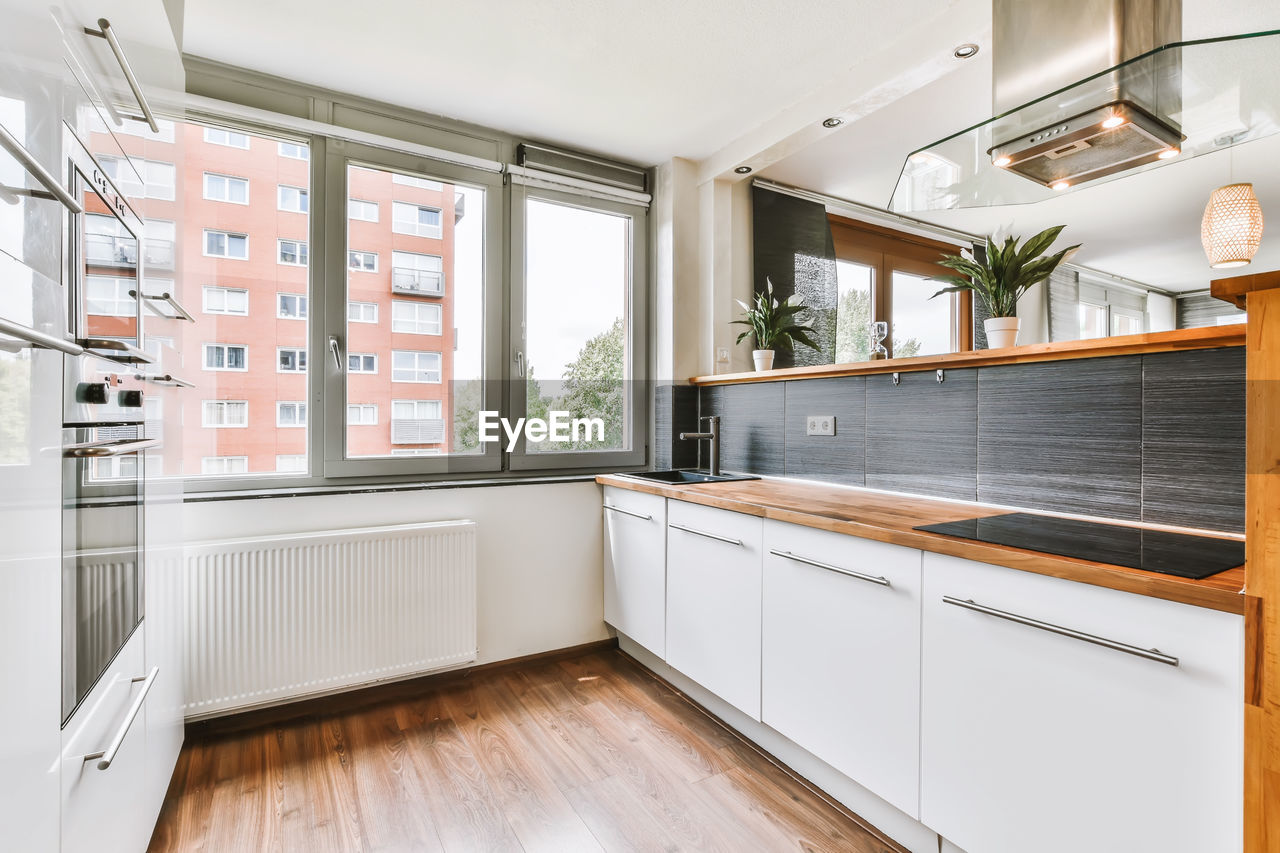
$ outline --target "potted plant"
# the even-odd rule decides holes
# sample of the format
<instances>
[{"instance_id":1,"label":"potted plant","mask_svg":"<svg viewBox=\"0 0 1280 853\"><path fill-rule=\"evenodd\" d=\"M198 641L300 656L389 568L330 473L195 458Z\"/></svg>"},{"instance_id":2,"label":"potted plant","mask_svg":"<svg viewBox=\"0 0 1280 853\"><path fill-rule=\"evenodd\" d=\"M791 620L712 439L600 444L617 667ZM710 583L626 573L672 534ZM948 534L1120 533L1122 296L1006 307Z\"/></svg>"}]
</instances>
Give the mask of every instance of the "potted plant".
<instances>
[{"instance_id":1,"label":"potted plant","mask_svg":"<svg viewBox=\"0 0 1280 853\"><path fill-rule=\"evenodd\" d=\"M931 279L951 285L932 295L971 291L985 305L990 316L984 321L989 349L1015 346L1020 323L1016 315L1018 299L1032 286L1048 277L1079 244L1069 247L1051 255L1044 254L1066 226L1056 226L1046 229L1020 244L1010 235L1002 243L992 236L986 239L986 261L978 261L970 251L964 250L958 255L947 255L938 263L955 271L961 275L938 276Z\"/></svg>"},{"instance_id":2,"label":"potted plant","mask_svg":"<svg viewBox=\"0 0 1280 853\"><path fill-rule=\"evenodd\" d=\"M770 279L766 278L766 290L756 294L751 305L739 300L734 300L745 310L744 318L730 322L750 327L739 335L736 342L740 343L751 334L755 336L757 348L751 351L756 371L765 371L772 368L776 349L791 351L796 341L815 349L819 349L809 336L814 330L810 326L799 323L795 316L806 309L799 295L795 294L780 302L773 295L773 287Z\"/></svg>"}]
</instances>

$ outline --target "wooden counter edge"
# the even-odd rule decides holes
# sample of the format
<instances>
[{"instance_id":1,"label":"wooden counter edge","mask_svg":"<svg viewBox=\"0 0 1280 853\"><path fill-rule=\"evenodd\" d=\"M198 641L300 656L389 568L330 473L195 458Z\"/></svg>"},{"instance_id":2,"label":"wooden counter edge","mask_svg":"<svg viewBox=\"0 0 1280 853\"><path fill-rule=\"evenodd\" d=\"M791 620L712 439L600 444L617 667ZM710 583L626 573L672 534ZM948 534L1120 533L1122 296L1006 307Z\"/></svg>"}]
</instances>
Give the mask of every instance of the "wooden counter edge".
<instances>
[{"instance_id":1,"label":"wooden counter edge","mask_svg":"<svg viewBox=\"0 0 1280 853\"><path fill-rule=\"evenodd\" d=\"M620 476L602 475L596 478L597 483L794 524L991 564L1008 568L1240 615L1246 614L1247 598L1241 592L1207 586L1154 573L1003 546L966 540L925 532L843 520L770 505L766 502L734 499L699 490L696 486L672 486L640 481Z\"/></svg>"}]
</instances>

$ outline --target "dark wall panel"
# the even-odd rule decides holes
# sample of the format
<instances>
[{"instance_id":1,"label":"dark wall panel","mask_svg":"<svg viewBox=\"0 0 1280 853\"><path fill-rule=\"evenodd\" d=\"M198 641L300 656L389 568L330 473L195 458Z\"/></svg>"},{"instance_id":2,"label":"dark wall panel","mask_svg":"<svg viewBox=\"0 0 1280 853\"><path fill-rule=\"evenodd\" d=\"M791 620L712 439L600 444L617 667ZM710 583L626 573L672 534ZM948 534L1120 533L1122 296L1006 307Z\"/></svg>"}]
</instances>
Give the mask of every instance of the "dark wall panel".
<instances>
[{"instance_id":1,"label":"dark wall panel","mask_svg":"<svg viewBox=\"0 0 1280 853\"><path fill-rule=\"evenodd\" d=\"M866 382L862 376L785 382L785 472L787 476L861 486L865 483ZM835 436L806 436L806 419L808 415L835 417Z\"/></svg>"},{"instance_id":2,"label":"dark wall panel","mask_svg":"<svg viewBox=\"0 0 1280 853\"><path fill-rule=\"evenodd\" d=\"M977 473L977 371L973 369L946 371L944 383L937 382L934 371L900 374L900 385L894 385L890 374L866 376L867 391L866 487L970 500L976 497Z\"/></svg>"},{"instance_id":3,"label":"dark wall panel","mask_svg":"<svg viewBox=\"0 0 1280 853\"><path fill-rule=\"evenodd\" d=\"M784 448L783 419L785 382L716 386L701 389L700 406L702 416L721 415L721 462L723 470L781 476L784 472L783 458ZM700 442L701 464L707 465L707 442Z\"/></svg>"}]
</instances>

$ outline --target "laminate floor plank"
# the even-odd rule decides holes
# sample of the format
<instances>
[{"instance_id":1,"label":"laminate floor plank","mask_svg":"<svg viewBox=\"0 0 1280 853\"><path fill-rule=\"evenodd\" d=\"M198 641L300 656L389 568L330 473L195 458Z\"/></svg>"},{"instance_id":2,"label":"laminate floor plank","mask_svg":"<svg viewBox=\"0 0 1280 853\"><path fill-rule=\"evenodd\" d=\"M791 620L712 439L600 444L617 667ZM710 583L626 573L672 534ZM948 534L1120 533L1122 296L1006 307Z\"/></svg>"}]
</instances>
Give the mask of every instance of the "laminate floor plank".
<instances>
[{"instance_id":1,"label":"laminate floor plank","mask_svg":"<svg viewBox=\"0 0 1280 853\"><path fill-rule=\"evenodd\" d=\"M402 853L615 853L661 851L903 853L855 816L821 796L639 664L615 649L596 648L563 657L368 690L368 695L274 711L255 722L219 721L185 743L149 848L152 853L363 853L370 850Z\"/></svg>"}]
</instances>

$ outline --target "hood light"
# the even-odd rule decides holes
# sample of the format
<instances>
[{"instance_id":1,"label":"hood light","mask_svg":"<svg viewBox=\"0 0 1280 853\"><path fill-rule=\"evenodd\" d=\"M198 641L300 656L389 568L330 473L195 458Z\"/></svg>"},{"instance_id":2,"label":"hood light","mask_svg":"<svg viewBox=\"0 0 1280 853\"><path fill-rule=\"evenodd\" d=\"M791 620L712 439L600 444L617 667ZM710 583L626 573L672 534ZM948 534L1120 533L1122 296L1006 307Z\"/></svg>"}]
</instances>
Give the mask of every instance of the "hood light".
<instances>
[{"instance_id":1,"label":"hood light","mask_svg":"<svg viewBox=\"0 0 1280 853\"><path fill-rule=\"evenodd\" d=\"M1000 168L1006 168L1012 164L1012 158L1008 155L1000 155L993 161L993 165Z\"/></svg>"},{"instance_id":2,"label":"hood light","mask_svg":"<svg viewBox=\"0 0 1280 853\"><path fill-rule=\"evenodd\" d=\"M1059 192L1067 190L1071 185L1069 181L1064 180L1060 180L1052 183L1049 187L1053 190Z\"/></svg>"},{"instance_id":3,"label":"hood light","mask_svg":"<svg viewBox=\"0 0 1280 853\"><path fill-rule=\"evenodd\" d=\"M744 165L742 165L735 168L734 172L738 174L747 174L752 171L752 167Z\"/></svg>"},{"instance_id":4,"label":"hood light","mask_svg":"<svg viewBox=\"0 0 1280 853\"><path fill-rule=\"evenodd\" d=\"M1125 117L1118 115L1113 115L1102 121L1101 126L1105 129L1113 129L1122 126L1127 123L1127 119Z\"/></svg>"},{"instance_id":5,"label":"hood light","mask_svg":"<svg viewBox=\"0 0 1280 853\"><path fill-rule=\"evenodd\" d=\"M954 56L959 59L967 59L977 55L980 49L979 45L972 43L966 43L957 46L953 52Z\"/></svg>"},{"instance_id":6,"label":"hood light","mask_svg":"<svg viewBox=\"0 0 1280 853\"><path fill-rule=\"evenodd\" d=\"M822 123L823 128L834 128L843 124L843 119L836 117L832 117L825 119Z\"/></svg>"},{"instance_id":7,"label":"hood light","mask_svg":"<svg viewBox=\"0 0 1280 853\"><path fill-rule=\"evenodd\" d=\"M1238 183L1224 186L1214 190L1206 207L1202 222L1202 244L1211 267L1217 269L1239 267L1249 264L1259 248L1263 229L1263 217L1261 208L1251 183Z\"/></svg>"},{"instance_id":8,"label":"hood light","mask_svg":"<svg viewBox=\"0 0 1280 853\"><path fill-rule=\"evenodd\" d=\"M1172 147L1162 151L1157 155L1160 160L1167 160L1175 158L1180 155L1180 148Z\"/></svg>"}]
</instances>

